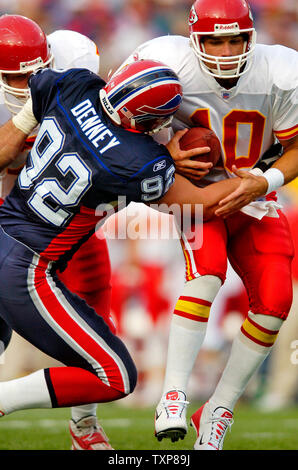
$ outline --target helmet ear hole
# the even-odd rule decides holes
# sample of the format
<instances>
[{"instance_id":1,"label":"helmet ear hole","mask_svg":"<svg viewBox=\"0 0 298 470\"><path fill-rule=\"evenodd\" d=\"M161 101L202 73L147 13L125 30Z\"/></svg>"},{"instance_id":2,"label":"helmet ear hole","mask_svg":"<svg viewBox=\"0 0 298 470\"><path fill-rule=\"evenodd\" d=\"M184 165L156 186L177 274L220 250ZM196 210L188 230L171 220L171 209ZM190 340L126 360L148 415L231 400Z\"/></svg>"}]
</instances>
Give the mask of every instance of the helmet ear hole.
<instances>
[{"instance_id":1,"label":"helmet ear hole","mask_svg":"<svg viewBox=\"0 0 298 470\"><path fill-rule=\"evenodd\" d=\"M157 61L149 60L139 60L126 65L118 70L115 74L111 76L107 84L99 93L101 103L105 111L113 122L125 128L129 128L148 133L155 132L169 123L170 119L177 110L182 100L182 88L177 76L168 66Z\"/></svg>"}]
</instances>

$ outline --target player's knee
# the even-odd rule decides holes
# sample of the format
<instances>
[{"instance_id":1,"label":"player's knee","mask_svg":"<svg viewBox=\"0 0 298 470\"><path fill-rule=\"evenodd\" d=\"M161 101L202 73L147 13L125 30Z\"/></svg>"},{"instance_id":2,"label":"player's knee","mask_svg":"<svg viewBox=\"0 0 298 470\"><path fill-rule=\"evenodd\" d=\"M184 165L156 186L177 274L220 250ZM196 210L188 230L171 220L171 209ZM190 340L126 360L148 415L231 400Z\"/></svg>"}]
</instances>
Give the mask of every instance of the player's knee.
<instances>
[{"instance_id":1,"label":"player's knee","mask_svg":"<svg viewBox=\"0 0 298 470\"><path fill-rule=\"evenodd\" d=\"M125 356L127 357L122 357L122 365L121 370L119 369L109 378L110 384L114 390L119 392L122 396L126 396L132 393L136 387L137 381L137 370L135 364L130 356Z\"/></svg>"},{"instance_id":2,"label":"player's knee","mask_svg":"<svg viewBox=\"0 0 298 470\"><path fill-rule=\"evenodd\" d=\"M206 300L212 303L216 296L222 284L222 280L218 276L212 275L204 275L186 282L184 290L184 295L192 297L199 298Z\"/></svg>"},{"instance_id":3,"label":"player's knee","mask_svg":"<svg viewBox=\"0 0 298 470\"><path fill-rule=\"evenodd\" d=\"M273 266L269 269L265 269L258 285L258 294L252 309L255 312L263 313L281 318L282 320L286 319L290 310L293 296L292 289L292 282L290 272L287 266L279 265Z\"/></svg>"}]
</instances>

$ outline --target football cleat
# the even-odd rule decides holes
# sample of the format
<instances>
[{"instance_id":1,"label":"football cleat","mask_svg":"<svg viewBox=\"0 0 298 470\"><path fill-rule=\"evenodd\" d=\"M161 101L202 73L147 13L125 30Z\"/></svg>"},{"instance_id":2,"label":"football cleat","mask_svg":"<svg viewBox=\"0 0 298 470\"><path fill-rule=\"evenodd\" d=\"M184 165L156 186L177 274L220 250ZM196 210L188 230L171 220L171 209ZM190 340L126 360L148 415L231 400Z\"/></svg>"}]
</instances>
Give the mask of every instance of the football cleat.
<instances>
[{"instance_id":1,"label":"football cleat","mask_svg":"<svg viewBox=\"0 0 298 470\"><path fill-rule=\"evenodd\" d=\"M186 396L184 392L177 390L173 390L164 394L159 403L156 409L155 416L155 435L160 442L164 438L170 438L172 442L177 442L180 438L183 440L187 432L186 412L187 406L190 402L186 401Z\"/></svg>"},{"instance_id":2,"label":"football cleat","mask_svg":"<svg viewBox=\"0 0 298 470\"><path fill-rule=\"evenodd\" d=\"M114 450L109 443L109 440L102 427L97 420L96 416L89 416L81 419L75 423L73 420L70 420L69 426L72 439L72 450Z\"/></svg>"},{"instance_id":3,"label":"football cleat","mask_svg":"<svg viewBox=\"0 0 298 470\"><path fill-rule=\"evenodd\" d=\"M225 436L228 429L230 429L233 423L233 413L225 407L219 407L212 409L208 401L207 403L197 410L191 417L191 425L195 428L197 435L197 439L194 445L194 450L222 450Z\"/></svg>"}]
</instances>

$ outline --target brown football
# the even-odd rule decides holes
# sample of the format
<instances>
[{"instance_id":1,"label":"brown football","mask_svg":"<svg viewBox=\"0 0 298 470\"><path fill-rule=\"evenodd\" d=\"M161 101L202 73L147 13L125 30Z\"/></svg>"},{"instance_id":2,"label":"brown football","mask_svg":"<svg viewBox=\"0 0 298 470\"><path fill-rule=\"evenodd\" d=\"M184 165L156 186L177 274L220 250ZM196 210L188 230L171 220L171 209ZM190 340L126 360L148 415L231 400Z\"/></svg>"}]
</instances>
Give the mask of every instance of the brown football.
<instances>
[{"instance_id":1,"label":"brown football","mask_svg":"<svg viewBox=\"0 0 298 470\"><path fill-rule=\"evenodd\" d=\"M211 151L191 158L197 161L208 162L212 162L215 167L221 156L221 147L219 139L213 131L207 128L201 127L194 127L189 129L179 141L181 150L189 150L198 147L202 147L206 146L210 147Z\"/></svg>"}]
</instances>

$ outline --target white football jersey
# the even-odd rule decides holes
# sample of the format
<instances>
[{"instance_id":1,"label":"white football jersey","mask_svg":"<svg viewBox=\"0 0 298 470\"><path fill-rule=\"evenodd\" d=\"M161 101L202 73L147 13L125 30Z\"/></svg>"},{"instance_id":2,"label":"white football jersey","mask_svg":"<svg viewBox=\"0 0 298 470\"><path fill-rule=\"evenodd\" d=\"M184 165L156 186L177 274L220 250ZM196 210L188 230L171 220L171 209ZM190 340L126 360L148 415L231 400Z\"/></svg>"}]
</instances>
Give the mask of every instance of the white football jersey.
<instances>
[{"instance_id":1,"label":"white football jersey","mask_svg":"<svg viewBox=\"0 0 298 470\"><path fill-rule=\"evenodd\" d=\"M236 165L240 169L249 169L255 166L263 154L277 138L281 141L291 138L298 134L298 109L297 105L298 63L298 53L294 50L278 45L271 46L263 45L257 45L252 59L253 63L249 71L240 77L236 86L228 90L220 86L215 79L202 71L199 62L190 45L188 38L180 36L164 36L147 42L137 48L125 63L140 59L152 59L161 61L171 67L177 73L183 88L183 98L182 103L174 118L173 127L175 131L181 128L199 126L210 127L221 140L224 171L213 170L208 178L211 181L232 175L232 165Z\"/></svg>"},{"instance_id":2,"label":"white football jersey","mask_svg":"<svg viewBox=\"0 0 298 470\"><path fill-rule=\"evenodd\" d=\"M95 43L87 37L77 32L68 30L57 30L47 36L54 58L54 69L86 68L97 74L99 73L100 63L100 58L98 49Z\"/></svg>"},{"instance_id":3,"label":"white football jersey","mask_svg":"<svg viewBox=\"0 0 298 470\"><path fill-rule=\"evenodd\" d=\"M98 75L100 64L100 59L98 50L96 44L91 40L82 34L68 30L58 30L47 36L54 58L54 69L87 68ZM20 170L24 164L29 150L24 150L10 166L0 173L0 198L4 199L8 195L12 188ZM3 92L1 89L0 94L0 125L4 124L13 117L4 100ZM24 103L11 95L9 101L21 105ZM37 132L35 130L29 138L28 143L29 148Z\"/></svg>"}]
</instances>

